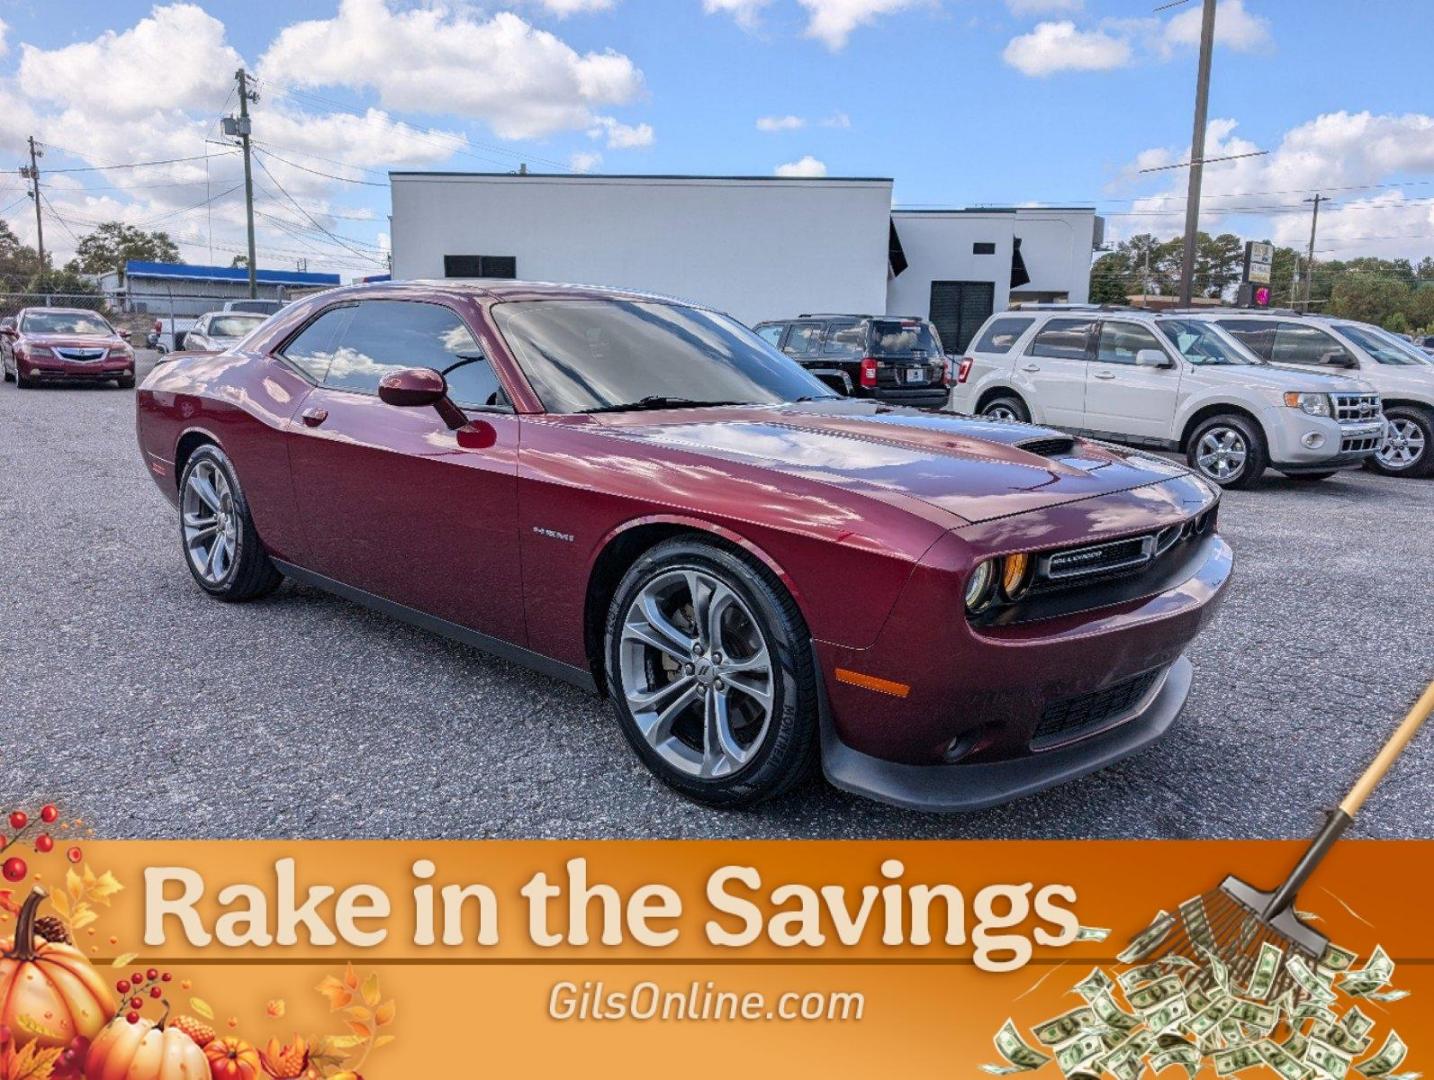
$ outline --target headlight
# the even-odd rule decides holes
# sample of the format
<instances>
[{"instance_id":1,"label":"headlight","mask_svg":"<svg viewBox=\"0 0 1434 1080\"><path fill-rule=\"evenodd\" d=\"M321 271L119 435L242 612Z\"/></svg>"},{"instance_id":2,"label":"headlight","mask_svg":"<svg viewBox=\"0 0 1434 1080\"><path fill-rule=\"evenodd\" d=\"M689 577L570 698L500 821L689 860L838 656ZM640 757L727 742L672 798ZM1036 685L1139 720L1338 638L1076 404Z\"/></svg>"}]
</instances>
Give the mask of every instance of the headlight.
<instances>
[{"instance_id":1,"label":"headlight","mask_svg":"<svg viewBox=\"0 0 1434 1080\"><path fill-rule=\"evenodd\" d=\"M1005 557L1002 561L1002 577L1001 586L1003 595L1009 600L1018 600L1025 592L1029 586L1032 561L1026 553L1014 553Z\"/></svg>"},{"instance_id":2,"label":"headlight","mask_svg":"<svg viewBox=\"0 0 1434 1080\"><path fill-rule=\"evenodd\" d=\"M1330 399L1327 394L1315 393L1285 392L1284 397L1284 404L1289 407L1298 408L1307 414L1315 416L1329 417L1333 414Z\"/></svg>"},{"instance_id":3,"label":"headlight","mask_svg":"<svg viewBox=\"0 0 1434 1080\"><path fill-rule=\"evenodd\" d=\"M992 560L984 560L973 569L965 591L965 601L968 612L977 612L986 607L992 599L995 574Z\"/></svg>"}]
</instances>

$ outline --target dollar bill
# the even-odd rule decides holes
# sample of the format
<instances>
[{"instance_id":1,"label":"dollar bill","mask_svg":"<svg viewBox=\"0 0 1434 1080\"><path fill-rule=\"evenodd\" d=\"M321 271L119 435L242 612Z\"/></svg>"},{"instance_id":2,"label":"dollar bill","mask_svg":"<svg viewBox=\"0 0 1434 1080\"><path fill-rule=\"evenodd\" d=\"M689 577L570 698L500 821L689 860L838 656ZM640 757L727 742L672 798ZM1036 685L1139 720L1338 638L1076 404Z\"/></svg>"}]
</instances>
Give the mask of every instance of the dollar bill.
<instances>
[{"instance_id":1,"label":"dollar bill","mask_svg":"<svg viewBox=\"0 0 1434 1080\"><path fill-rule=\"evenodd\" d=\"M1008 1019L994 1037L994 1045L1008 1065L982 1065L983 1070L994 1075L1008 1075L1015 1072L1035 1070L1048 1062L1052 1059L1028 1045L1021 1037L1012 1019Z\"/></svg>"},{"instance_id":2,"label":"dollar bill","mask_svg":"<svg viewBox=\"0 0 1434 1080\"><path fill-rule=\"evenodd\" d=\"M1062 1072L1068 1076L1080 1071L1083 1067L1105 1052L1106 1048L1100 1037L1094 1034L1086 1034L1079 1037L1056 1052L1057 1063Z\"/></svg>"},{"instance_id":3,"label":"dollar bill","mask_svg":"<svg viewBox=\"0 0 1434 1080\"><path fill-rule=\"evenodd\" d=\"M1149 1014L1146 1018L1146 1024L1149 1030L1157 1032L1164 1032L1173 1028L1178 1024L1190 1018L1190 1010L1182 995L1167 1002Z\"/></svg>"},{"instance_id":4,"label":"dollar bill","mask_svg":"<svg viewBox=\"0 0 1434 1080\"><path fill-rule=\"evenodd\" d=\"M1367 1036L1354 1034L1341 1024L1320 1021L1313 1026L1310 1033L1312 1038L1317 1039L1351 1057L1363 1052L1367 1049L1372 1040Z\"/></svg>"},{"instance_id":5,"label":"dollar bill","mask_svg":"<svg viewBox=\"0 0 1434 1080\"><path fill-rule=\"evenodd\" d=\"M1088 1002L1099 996L1108 993L1115 984L1102 968L1093 968L1092 972L1073 987L1074 991Z\"/></svg>"},{"instance_id":6,"label":"dollar bill","mask_svg":"<svg viewBox=\"0 0 1434 1080\"><path fill-rule=\"evenodd\" d=\"M1323 1074L1341 1080L1347 1075L1351 1063L1352 1057L1321 1039L1310 1037L1303 1059Z\"/></svg>"},{"instance_id":7,"label":"dollar bill","mask_svg":"<svg viewBox=\"0 0 1434 1080\"><path fill-rule=\"evenodd\" d=\"M1258 1001L1263 1001L1267 999L1282 965L1284 954L1282 949L1269 942L1263 942L1247 987L1247 996Z\"/></svg>"},{"instance_id":8,"label":"dollar bill","mask_svg":"<svg viewBox=\"0 0 1434 1080\"><path fill-rule=\"evenodd\" d=\"M1303 1080L1312 1071L1285 1048L1269 1040L1263 1040L1256 1044L1256 1048L1266 1063L1285 1080Z\"/></svg>"},{"instance_id":9,"label":"dollar bill","mask_svg":"<svg viewBox=\"0 0 1434 1080\"><path fill-rule=\"evenodd\" d=\"M1274 1006L1246 1000L1236 999L1235 1005L1227 1018L1250 1026L1258 1030L1263 1034L1272 1030L1278 1022L1279 1012Z\"/></svg>"},{"instance_id":10,"label":"dollar bill","mask_svg":"<svg viewBox=\"0 0 1434 1080\"><path fill-rule=\"evenodd\" d=\"M1409 996L1409 990L1392 989L1387 991L1367 993L1363 995L1367 1000L1375 1002L1386 1003L1397 1001Z\"/></svg>"},{"instance_id":11,"label":"dollar bill","mask_svg":"<svg viewBox=\"0 0 1434 1080\"><path fill-rule=\"evenodd\" d=\"M1162 960L1133 967L1117 976L1117 980L1124 991L1128 992L1133 988L1144 983L1153 982L1163 977L1169 973L1169 967Z\"/></svg>"},{"instance_id":12,"label":"dollar bill","mask_svg":"<svg viewBox=\"0 0 1434 1080\"><path fill-rule=\"evenodd\" d=\"M1322 968L1337 972L1347 970L1357 958L1357 954L1331 943L1326 946L1317 964Z\"/></svg>"},{"instance_id":13,"label":"dollar bill","mask_svg":"<svg viewBox=\"0 0 1434 1080\"><path fill-rule=\"evenodd\" d=\"M1089 1006L1082 1006L1035 1026L1032 1030L1038 1042L1048 1046L1058 1046L1097 1026L1096 1015Z\"/></svg>"},{"instance_id":14,"label":"dollar bill","mask_svg":"<svg viewBox=\"0 0 1434 1080\"><path fill-rule=\"evenodd\" d=\"M1356 1004L1350 1008L1340 1021L1340 1025L1353 1036L1365 1036L1375 1025L1375 1021L1364 1013Z\"/></svg>"},{"instance_id":15,"label":"dollar bill","mask_svg":"<svg viewBox=\"0 0 1434 1080\"><path fill-rule=\"evenodd\" d=\"M1407 1055L1407 1047L1396 1032L1391 1030L1383 1045L1376 1055L1356 1066L1357 1071L1368 1077L1379 1077L1390 1073L1402 1063Z\"/></svg>"},{"instance_id":16,"label":"dollar bill","mask_svg":"<svg viewBox=\"0 0 1434 1080\"><path fill-rule=\"evenodd\" d=\"M1134 937L1126 948L1119 953L1117 959L1124 964L1134 963L1150 955L1168 937L1176 922L1175 917L1162 909L1157 914L1151 924Z\"/></svg>"},{"instance_id":17,"label":"dollar bill","mask_svg":"<svg viewBox=\"0 0 1434 1080\"><path fill-rule=\"evenodd\" d=\"M1336 1001L1336 995L1309 967L1302 957L1296 955L1289 958L1286 964L1286 970L1300 988L1315 1002L1322 1005L1327 1005Z\"/></svg>"},{"instance_id":18,"label":"dollar bill","mask_svg":"<svg viewBox=\"0 0 1434 1080\"><path fill-rule=\"evenodd\" d=\"M1216 946L1202 897L1196 896L1182 903L1178 910L1191 942L1197 946L1209 950L1214 950Z\"/></svg>"},{"instance_id":19,"label":"dollar bill","mask_svg":"<svg viewBox=\"0 0 1434 1080\"><path fill-rule=\"evenodd\" d=\"M1127 999L1132 1007L1143 1014L1150 1012L1172 999L1183 994L1183 984L1178 976L1168 975L1154 982L1135 989L1127 993Z\"/></svg>"},{"instance_id":20,"label":"dollar bill","mask_svg":"<svg viewBox=\"0 0 1434 1080\"><path fill-rule=\"evenodd\" d=\"M1381 946L1376 946L1369 959L1362 968L1343 972L1339 978L1339 986L1344 992L1353 996L1367 996L1388 984L1395 970L1394 963Z\"/></svg>"},{"instance_id":21,"label":"dollar bill","mask_svg":"<svg viewBox=\"0 0 1434 1080\"><path fill-rule=\"evenodd\" d=\"M1234 1008L1236 1003L1233 999L1223 998L1210 1005L1204 1010L1192 1016L1187 1027L1193 1035L1201 1037L1217 1029L1219 1024L1225 1019Z\"/></svg>"},{"instance_id":22,"label":"dollar bill","mask_svg":"<svg viewBox=\"0 0 1434 1080\"><path fill-rule=\"evenodd\" d=\"M1075 941L1088 941L1101 942L1106 940L1112 931L1108 928L1082 926L1078 927Z\"/></svg>"},{"instance_id":23,"label":"dollar bill","mask_svg":"<svg viewBox=\"0 0 1434 1080\"><path fill-rule=\"evenodd\" d=\"M1226 1076L1264 1064L1263 1058L1255 1045L1245 1045L1217 1051L1212 1055L1216 1073L1221 1076Z\"/></svg>"},{"instance_id":24,"label":"dollar bill","mask_svg":"<svg viewBox=\"0 0 1434 1080\"><path fill-rule=\"evenodd\" d=\"M1280 1045L1291 1055L1297 1058L1303 1059L1306 1053L1309 1038L1303 1033L1296 1031L1290 1034Z\"/></svg>"},{"instance_id":25,"label":"dollar bill","mask_svg":"<svg viewBox=\"0 0 1434 1080\"><path fill-rule=\"evenodd\" d=\"M1192 1080L1202 1064L1202 1055L1196 1047L1187 1043L1176 1046L1172 1046L1154 1055L1150 1061L1151 1068L1158 1074L1176 1063L1185 1068L1188 1076Z\"/></svg>"},{"instance_id":26,"label":"dollar bill","mask_svg":"<svg viewBox=\"0 0 1434 1080\"><path fill-rule=\"evenodd\" d=\"M1115 1001L1109 992L1104 992L1089 999L1090 1006L1098 1020L1107 1027L1119 1032L1127 1033L1140 1026L1141 1021L1125 1012Z\"/></svg>"},{"instance_id":27,"label":"dollar bill","mask_svg":"<svg viewBox=\"0 0 1434 1080\"><path fill-rule=\"evenodd\" d=\"M1207 950L1201 949L1206 961L1206 968L1210 977L1222 991L1229 992L1230 988L1230 981L1227 967L1221 960L1214 950Z\"/></svg>"}]
</instances>

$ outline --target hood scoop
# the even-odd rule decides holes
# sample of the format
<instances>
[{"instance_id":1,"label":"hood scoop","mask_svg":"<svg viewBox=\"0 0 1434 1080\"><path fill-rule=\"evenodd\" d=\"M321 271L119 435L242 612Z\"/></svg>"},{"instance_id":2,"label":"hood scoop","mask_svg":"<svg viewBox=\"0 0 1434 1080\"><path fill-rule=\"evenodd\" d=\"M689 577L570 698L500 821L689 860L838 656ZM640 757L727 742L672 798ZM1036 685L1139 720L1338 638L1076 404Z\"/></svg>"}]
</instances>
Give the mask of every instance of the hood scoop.
<instances>
[{"instance_id":1,"label":"hood scoop","mask_svg":"<svg viewBox=\"0 0 1434 1080\"><path fill-rule=\"evenodd\" d=\"M1073 438L1066 436L1055 436L1028 440L1013 444L1018 448L1041 457L1056 458L1068 456L1075 451L1075 442Z\"/></svg>"}]
</instances>

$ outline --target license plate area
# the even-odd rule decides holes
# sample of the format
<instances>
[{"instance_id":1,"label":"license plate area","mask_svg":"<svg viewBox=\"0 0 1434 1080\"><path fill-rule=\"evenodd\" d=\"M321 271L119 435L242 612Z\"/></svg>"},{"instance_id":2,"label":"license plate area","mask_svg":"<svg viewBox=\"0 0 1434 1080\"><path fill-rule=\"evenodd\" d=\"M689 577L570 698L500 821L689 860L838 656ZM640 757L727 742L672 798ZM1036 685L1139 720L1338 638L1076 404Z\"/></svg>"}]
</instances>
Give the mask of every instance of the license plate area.
<instances>
[{"instance_id":1,"label":"license plate area","mask_svg":"<svg viewBox=\"0 0 1434 1080\"><path fill-rule=\"evenodd\" d=\"M905 369L904 378L905 382L909 384L918 383L923 383L927 381L927 373L925 367L910 367Z\"/></svg>"}]
</instances>

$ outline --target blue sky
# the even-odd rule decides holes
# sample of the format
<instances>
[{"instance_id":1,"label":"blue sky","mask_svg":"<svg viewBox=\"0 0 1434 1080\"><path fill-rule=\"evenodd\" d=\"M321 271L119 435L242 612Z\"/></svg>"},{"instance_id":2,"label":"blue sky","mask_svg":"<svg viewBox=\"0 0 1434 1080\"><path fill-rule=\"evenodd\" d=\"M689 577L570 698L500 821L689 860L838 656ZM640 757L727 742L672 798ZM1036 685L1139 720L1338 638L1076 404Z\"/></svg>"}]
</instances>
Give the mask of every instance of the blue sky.
<instances>
[{"instance_id":1,"label":"blue sky","mask_svg":"<svg viewBox=\"0 0 1434 1080\"><path fill-rule=\"evenodd\" d=\"M1153 0L524 0L503 4L407 4L394 0L206 0L197 5L0 0L0 153L18 164L27 133L47 143L46 170L210 154L215 160L52 176L46 240L60 253L96 221L119 217L180 235L188 260L225 262L243 243L236 166L217 132L233 70L241 62L261 75L254 136L269 148L261 171L261 264L337 269L346 276L382 265L388 202L383 176L389 167L555 171L771 174L781 166L805 174L893 176L900 205L1096 204L1115 236L1180 229L1184 170L1137 174L1138 167L1183 162L1190 134L1198 0L1156 14ZM1302 199L1318 188L1335 197L1322 216L1322 254L1420 255L1434 251L1434 119L1429 115L1428 62L1434 7L1428 3L1222 0L1211 100L1212 154L1267 152L1207 168L1207 224L1289 244L1308 230ZM33 234L33 210L13 173L0 180L0 212L23 237Z\"/></svg>"}]
</instances>

